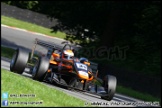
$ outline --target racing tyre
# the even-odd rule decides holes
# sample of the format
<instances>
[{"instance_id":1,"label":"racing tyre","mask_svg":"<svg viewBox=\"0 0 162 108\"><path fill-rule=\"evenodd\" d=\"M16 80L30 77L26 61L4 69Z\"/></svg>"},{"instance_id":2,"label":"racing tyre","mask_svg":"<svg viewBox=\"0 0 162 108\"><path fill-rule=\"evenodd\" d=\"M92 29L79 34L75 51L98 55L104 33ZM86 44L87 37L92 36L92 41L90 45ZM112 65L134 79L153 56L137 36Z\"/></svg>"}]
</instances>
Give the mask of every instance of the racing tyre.
<instances>
[{"instance_id":1,"label":"racing tyre","mask_svg":"<svg viewBox=\"0 0 162 108\"><path fill-rule=\"evenodd\" d=\"M18 48L14 54L10 63L10 71L15 72L19 73L17 74L22 74L25 68L29 58L29 54L26 50L20 49Z\"/></svg>"},{"instance_id":2,"label":"racing tyre","mask_svg":"<svg viewBox=\"0 0 162 108\"><path fill-rule=\"evenodd\" d=\"M46 73L49 68L49 59L45 57L40 58L39 60L35 65L33 69L32 74L34 80L43 81L44 78Z\"/></svg>"},{"instance_id":3,"label":"racing tyre","mask_svg":"<svg viewBox=\"0 0 162 108\"><path fill-rule=\"evenodd\" d=\"M114 95L116 90L117 80L115 76L110 75L106 75L104 78L104 82L103 85L105 89L105 91L106 91L108 95L106 96L101 96L102 99L107 99L105 100L111 101Z\"/></svg>"}]
</instances>

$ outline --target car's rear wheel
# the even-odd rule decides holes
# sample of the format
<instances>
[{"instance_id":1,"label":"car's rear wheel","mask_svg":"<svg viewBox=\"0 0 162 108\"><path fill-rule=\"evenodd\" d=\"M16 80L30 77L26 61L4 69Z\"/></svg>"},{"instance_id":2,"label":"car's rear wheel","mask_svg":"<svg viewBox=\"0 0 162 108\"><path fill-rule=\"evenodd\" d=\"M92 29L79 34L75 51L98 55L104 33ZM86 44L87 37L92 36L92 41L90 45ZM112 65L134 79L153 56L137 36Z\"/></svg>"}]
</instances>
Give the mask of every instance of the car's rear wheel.
<instances>
[{"instance_id":1,"label":"car's rear wheel","mask_svg":"<svg viewBox=\"0 0 162 108\"><path fill-rule=\"evenodd\" d=\"M106 75L104 78L103 87L104 85L105 91L106 91L108 95L106 96L101 96L102 99L107 99L105 100L111 101L113 98L116 90L117 80L115 76L110 75Z\"/></svg>"},{"instance_id":2,"label":"car's rear wheel","mask_svg":"<svg viewBox=\"0 0 162 108\"><path fill-rule=\"evenodd\" d=\"M29 58L29 54L26 50L20 49L18 48L14 54L11 60L10 65L10 71L15 72L19 73L17 74L22 74L25 68Z\"/></svg>"},{"instance_id":3,"label":"car's rear wheel","mask_svg":"<svg viewBox=\"0 0 162 108\"><path fill-rule=\"evenodd\" d=\"M35 63L35 65L33 69L32 74L34 80L43 81L44 78L46 73L49 68L49 59L45 57L43 57L39 59L37 63Z\"/></svg>"}]
</instances>

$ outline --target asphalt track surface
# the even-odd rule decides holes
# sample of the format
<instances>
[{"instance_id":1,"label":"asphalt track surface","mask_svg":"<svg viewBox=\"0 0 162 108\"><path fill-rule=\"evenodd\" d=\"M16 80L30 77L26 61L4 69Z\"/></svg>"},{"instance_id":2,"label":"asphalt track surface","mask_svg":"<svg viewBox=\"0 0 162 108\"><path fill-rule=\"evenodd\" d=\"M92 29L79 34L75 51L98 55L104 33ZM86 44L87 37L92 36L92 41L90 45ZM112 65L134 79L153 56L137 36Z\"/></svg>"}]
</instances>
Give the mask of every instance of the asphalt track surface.
<instances>
[{"instance_id":1,"label":"asphalt track surface","mask_svg":"<svg viewBox=\"0 0 162 108\"><path fill-rule=\"evenodd\" d=\"M2 25L1 26L1 45L9 47L14 48L20 47L25 49L31 51L32 47L34 44L35 37L36 38L49 42L53 42L58 45L63 46L65 45L61 43L66 41L58 38L52 38L48 36L41 34L39 34L24 30L15 28ZM150 103L142 102L144 101L140 100L130 97L119 94L116 93L114 97L111 101L104 100L99 97L101 96L93 95L88 93L76 91L72 91L64 89L48 83L43 82L43 84L47 85L49 87L53 87L51 88L57 89L75 97L76 97L85 101L85 104L98 103L102 103L102 105L95 105L97 106L110 107L108 106L115 107L131 107L138 106L136 107L143 106L150 106ZM10 60L3 57L1 57L1 68L8 70L9 70L10 62ZM37 47L38 52L39 51L43 51L45 54L46 49L42 47ZM22 75L22 76L31 78L31 75L24 72ZM24 70L27 71L28 71L28 69ZM153 104L152 101L151 104ZM108 105L103 105L106 104Z\"/></svg>"}]
</instances>

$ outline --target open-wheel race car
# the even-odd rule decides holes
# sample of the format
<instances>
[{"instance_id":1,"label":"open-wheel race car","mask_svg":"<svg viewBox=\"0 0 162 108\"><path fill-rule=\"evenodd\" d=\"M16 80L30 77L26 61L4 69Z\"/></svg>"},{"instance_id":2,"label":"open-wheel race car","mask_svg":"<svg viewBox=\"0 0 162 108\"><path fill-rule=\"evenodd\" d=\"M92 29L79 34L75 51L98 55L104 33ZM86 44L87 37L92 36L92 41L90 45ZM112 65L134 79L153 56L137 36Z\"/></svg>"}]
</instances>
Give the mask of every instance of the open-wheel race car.
<instances>
[{"instance_id":1,"label":"open-wheel race car","mask_svg":"<svg viewBox=\"0 0 162 108\"><path fill-rule=\"evenodd\" d=\"M94 94L101 96L102 99L105 99L109 101L112 100L115 93L117 82L117 80L115 76L111 75L107 75L103 78L98 78L98 70L97 68L98 64L91 62L86 58L82 57L81 58L75 57L74 52L74 48L73 46L69 44L64 44L66 45L62 48L58 47L58 45L51 43L46 42L38 39L36 39L31 53L23 49L18 48L15 52L10 63L10 69L11 71L16 73L21 74L24 72L25 68L29 68L30 69L28 73L31 74L33 79L35 80L49 82L58 85L62 85L68 88L69 89L75 89ZM35 55L36 50L35 50L37 45L40 45L47 48L48 50L46 54L44 56L40 55Z\"/></svg>"}]
</instances>

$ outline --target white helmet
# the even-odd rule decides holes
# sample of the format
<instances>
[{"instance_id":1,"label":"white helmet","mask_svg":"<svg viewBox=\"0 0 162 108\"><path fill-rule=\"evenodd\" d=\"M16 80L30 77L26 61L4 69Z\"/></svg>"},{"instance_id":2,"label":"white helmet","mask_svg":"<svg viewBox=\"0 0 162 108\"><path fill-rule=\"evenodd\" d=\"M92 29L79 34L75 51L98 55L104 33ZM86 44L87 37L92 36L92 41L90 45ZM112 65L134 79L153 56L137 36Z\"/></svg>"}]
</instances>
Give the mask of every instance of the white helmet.
<instances>
[{"instance_id":1,"label":"white helmet","mask_svg":"<svg viewBox=\"0 0 162 108\"><path fill-rule=\"evenodd\" d=\"M69 60L74 58L74 54L72 50L64 50L63 53L63 58L68 59Z\"/></svg>"}]
</instances>

